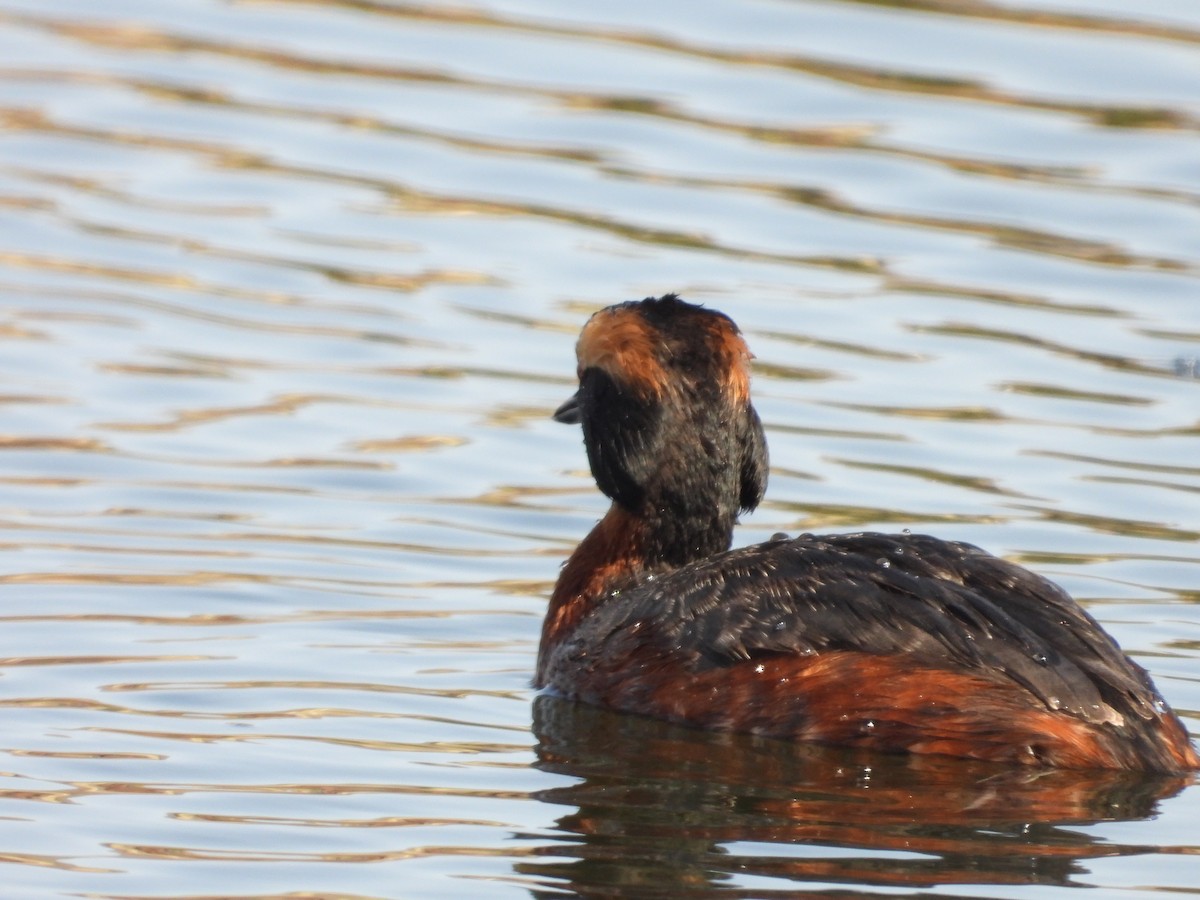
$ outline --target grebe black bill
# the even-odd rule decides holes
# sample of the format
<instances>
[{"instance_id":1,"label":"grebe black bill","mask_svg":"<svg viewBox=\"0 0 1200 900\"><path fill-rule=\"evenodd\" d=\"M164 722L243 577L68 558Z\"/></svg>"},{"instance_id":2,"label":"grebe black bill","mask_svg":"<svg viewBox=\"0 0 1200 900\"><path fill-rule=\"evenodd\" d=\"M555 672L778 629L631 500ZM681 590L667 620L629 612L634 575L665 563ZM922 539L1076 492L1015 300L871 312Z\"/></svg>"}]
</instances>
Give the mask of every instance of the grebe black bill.
<instances>
[{"instance_id":1,"label":"grebe black bill","mask_svg":"<svg viewBox=\"0 0 1200 900\"><path fill-rule=\"evenodd\" d=\"M1200 767L1183 725L1162 699L1147 675L1079 604L1052 582L973 546L924 535L868 533L781 538L730 551L735 518L761 502L767 482L767 446L759 418L750 400L750 352L729 317L670 295L603 308L585 324L577 345L579 391L554 413L558 421L580 424L592 474L613 505L566 562L555 587L543 626L535 684L591 704L705 728L898 752L943 754L1027 765L1182 772Z\"/></svg>"}]
</instances>

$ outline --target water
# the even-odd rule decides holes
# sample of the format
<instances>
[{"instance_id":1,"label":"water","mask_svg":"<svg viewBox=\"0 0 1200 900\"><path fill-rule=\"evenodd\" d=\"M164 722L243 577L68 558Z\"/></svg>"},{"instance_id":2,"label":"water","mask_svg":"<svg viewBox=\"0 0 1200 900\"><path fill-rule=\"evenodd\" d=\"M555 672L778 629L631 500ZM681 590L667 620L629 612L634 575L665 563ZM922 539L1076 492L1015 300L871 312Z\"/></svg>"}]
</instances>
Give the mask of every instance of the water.
<instances>
[{"instance_id":1,"label":"water","mask_svg":"<svg viewBox=\"0 0 1200 900\"><path fill-rule=\"evenodd\" d=\"M755 393L773 449L769 501L740 528L739 543L805 531L905 527L978 543L1048 574L1079 596L1145 667L1194 732L1200 727L1200 387L1193 366L1200 349L1200 8L1186 1L947 4L944 14L871 2L613 3L597 8L515 0L486 5L306 2L0 0L0 493L4 752L0 832L6 896L769 897L808 893L1062 898L1090 886L1132 897L1200 893L1200 795L1190 779L995 771L959 761L880 758L688 731L535 697L528 686L544 602L561 560L604 509L587 475L578 432L548 419L572 389L574 336L593 308L675 289L735 316L756 352Z\"/></svg>"}]
</instances>

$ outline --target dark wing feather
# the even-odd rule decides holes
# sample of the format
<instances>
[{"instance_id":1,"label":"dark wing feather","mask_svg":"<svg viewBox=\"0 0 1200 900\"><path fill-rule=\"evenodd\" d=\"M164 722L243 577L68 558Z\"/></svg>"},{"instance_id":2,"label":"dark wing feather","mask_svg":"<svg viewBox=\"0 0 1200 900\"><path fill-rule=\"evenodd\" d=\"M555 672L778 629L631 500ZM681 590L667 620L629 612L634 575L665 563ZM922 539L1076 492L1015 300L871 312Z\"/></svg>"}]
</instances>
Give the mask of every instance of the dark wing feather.
<instances>
[{"instance_id":1,"label":"dark wing feather","mask_svg":"<svg viewBox=\"0 0 1200 900\"><path fill-rule=\"evenodd\" d=\"M1149 719L1161 711L1161 701L1144 673L1075 601L1050 581L969 545L918 535L855 534L780 540L726 553L646 583L596 611L589 626L608 636L638 622L639 641L654 641L661 650L682 656L695 671L768 654L808 654L847 649L874 654L903 654L916 665L959 668L1010 679L1028 690L1050 709L1061 709L1089 722L1120 722L1127 714Z\"/></svg>"}]
</instances>

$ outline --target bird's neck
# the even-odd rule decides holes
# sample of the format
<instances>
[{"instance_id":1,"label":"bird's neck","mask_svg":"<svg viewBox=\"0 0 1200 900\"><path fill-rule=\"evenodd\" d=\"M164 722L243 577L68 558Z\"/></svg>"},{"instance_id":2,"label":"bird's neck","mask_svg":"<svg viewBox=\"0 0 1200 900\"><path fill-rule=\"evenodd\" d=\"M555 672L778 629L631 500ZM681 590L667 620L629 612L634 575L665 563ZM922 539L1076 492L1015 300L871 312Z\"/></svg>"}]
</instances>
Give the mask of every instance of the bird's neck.
<instances>
[{"instance_id":1,"label":"bird's neck","mask_svg":"<svg viewBox=\"0 0 1200 900\"><path fill-rule=\"evenodd\" d=\"M549 653L556 644L567 636L587 613L609 599L618 597L621 590L633 586L646 575L663 573L728 549L732 540L733 520L729 517L715 515L702 521L681 521L679 517L632 513L615 503L581 542L565 563L554 588L543 625L535 686L542 686Z\"/></svg>"}]
</instances>

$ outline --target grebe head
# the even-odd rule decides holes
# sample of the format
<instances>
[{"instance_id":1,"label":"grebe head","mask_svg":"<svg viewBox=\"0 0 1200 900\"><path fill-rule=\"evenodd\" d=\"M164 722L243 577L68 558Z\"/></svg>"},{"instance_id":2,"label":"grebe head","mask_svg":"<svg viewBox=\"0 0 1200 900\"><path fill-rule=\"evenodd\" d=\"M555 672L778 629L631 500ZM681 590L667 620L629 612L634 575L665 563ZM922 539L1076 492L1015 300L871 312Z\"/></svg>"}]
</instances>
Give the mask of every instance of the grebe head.
<instances>
[{"instance_id":1,"label":"grebe head","mask_svg":"<svg viewBox=\"0 0 1200 900\"><path fill-rule=\"evenodd\" d=\"M701 517L711 524L731 528L738 510L751 511L762 499L767 479L767 451L760 420L749 399L749 351L736 325L727 316L669 295L622 303L596 312L586 324L577 343L579 390L553 414L558 422L581 423L591 471L600 489L628 512L659 518Z\"/></svg>"}]
</instances>

